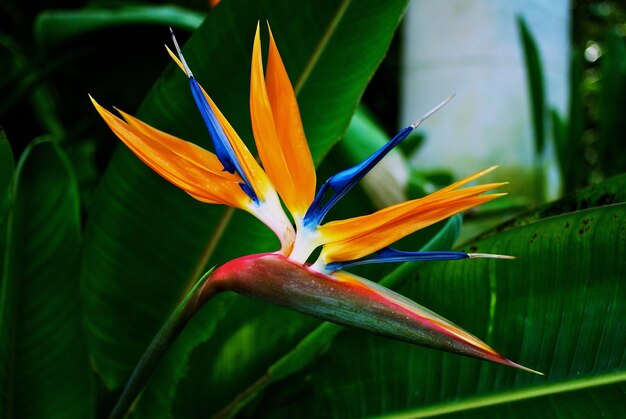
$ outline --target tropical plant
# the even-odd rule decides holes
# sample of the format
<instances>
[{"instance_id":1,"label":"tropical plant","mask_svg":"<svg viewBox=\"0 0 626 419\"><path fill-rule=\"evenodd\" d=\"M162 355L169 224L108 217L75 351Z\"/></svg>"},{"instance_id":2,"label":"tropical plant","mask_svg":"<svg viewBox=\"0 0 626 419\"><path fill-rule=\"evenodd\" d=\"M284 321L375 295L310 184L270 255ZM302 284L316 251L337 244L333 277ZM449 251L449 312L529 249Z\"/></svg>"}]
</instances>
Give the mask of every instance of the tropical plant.
<instances>
[{"instance_id":1,"label":"tropical plant","mask_svg":"<svg viewBox=\"0 0 626 419\"><path fill-rule=\"evenodd\" d=\"M189 82L163 52L151 48L169 41L168 23L181 35L195 29L182 51L194 74L244 139L253 138L248 111L250 54L256 22L268 20L294 88L310 150L320 178L355 165L354 141L371 150L373 124L361 111L350 121L366 86L385 54L408 1L277 1L227 0L206 13L203 5L120 7L92 6L70 11L35 11L5 4L10 28L29 16L34 23L36 46L19 29L1 36L6 71L0 83L3 92L0 119L7 132L0 137L0 240L2 275L0 285L0 410L4 417L90 417L126 414L125 407L140 393L128 416L136 417L382 416L421 417L452 414L464 417L516 416L563 417L623 416L622 398L626 367L626 331L623 327L626 267L626 175L617 176L525 213L459 247L455 252L513 254L517 260L468 260L357 266L353 270L422 304L469 331L506 356L542 372L544 376L366 334L233 293L220 293L195 310L210 269L245 255L274 251L281 246L272 232L248 214L222 206L201 204L157 175L123 146L109 133L88 100L87 92L105 104L117 104L159 129L209 148L206 128L189 91ZM461 217L455 216L404 238L401 249L440 251L450 249L461 228ZM354 188L328 216L338 220L375 211L365 191Z\"/></svg>"}]
</instances>

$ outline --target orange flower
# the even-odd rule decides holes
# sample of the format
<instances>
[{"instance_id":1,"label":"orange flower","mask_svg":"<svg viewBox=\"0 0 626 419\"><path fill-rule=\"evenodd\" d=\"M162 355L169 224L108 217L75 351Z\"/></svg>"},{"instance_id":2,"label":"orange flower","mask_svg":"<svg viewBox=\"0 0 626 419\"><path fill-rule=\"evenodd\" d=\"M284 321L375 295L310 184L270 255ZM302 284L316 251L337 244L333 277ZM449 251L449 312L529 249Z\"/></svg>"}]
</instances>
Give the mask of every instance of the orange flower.
<instances>
[{"instance_id":1,"label":"orange flower","mask_svg":"<svg viewBox=\"0 0 626 419\"><path fill-rule=\"evenodd\" d=\"M305 135L295 94L270 30L268 61L264 75L258 24L252 54L250 100L250 112L254 136L262 166L257 162L231 125L195 79L174 37L177 56L168 48L168 52L188 77L192 94L211 136L216 154L160 131L120 111L122 118L117 117L92 100L97 110L116 135L145 163L161 176L198 200L231 206L251 213L275 232L281 243L281 249L274 254L253 255L231 261L215 271L208 283L213 290L232 290L301 311L330 321L411 342L477 357L525 369L501 356L475 337L419 305L381 286L343 271L344 267L356 264L419 260L448 260L475 257L509 258L507 256L453 252L404 252L388 248L395 241L420 229L503 195L498 193L483 194L505 184L499 183L462 187L493 170L495 166L476 173L428 196L388 207L369 215L322 223L329 210L392 149L428 117L446 103L448 99L403 130L366 160L329 178L316 194L316 178L314 165ZM314 264L306 264L314 250L321 247L321 252ZM281 199L290 213L293 224L281 206Z\"/></svg>"}]
</instances>

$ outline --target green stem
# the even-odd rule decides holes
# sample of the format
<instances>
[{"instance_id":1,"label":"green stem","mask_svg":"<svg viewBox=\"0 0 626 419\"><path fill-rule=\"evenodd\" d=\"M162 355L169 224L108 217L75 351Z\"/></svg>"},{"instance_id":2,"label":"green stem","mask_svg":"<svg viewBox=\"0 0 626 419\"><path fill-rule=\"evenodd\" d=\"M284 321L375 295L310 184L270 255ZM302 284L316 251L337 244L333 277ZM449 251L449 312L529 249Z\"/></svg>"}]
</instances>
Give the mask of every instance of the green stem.
<instances>
[{"instance_id":1,"label":"green stem","mask_svg":"<svg viewBox=\"0 0 626 419\"><path fill-rule=\"evenodd\" d=\"M124 418L136 400L164 355L191 319L207 301L219 291L208 282L212 269L202 276L179 304L153 339L140 359L132 373L122 393L118 399L108 419Z\"/></svg>"}]
</instances>

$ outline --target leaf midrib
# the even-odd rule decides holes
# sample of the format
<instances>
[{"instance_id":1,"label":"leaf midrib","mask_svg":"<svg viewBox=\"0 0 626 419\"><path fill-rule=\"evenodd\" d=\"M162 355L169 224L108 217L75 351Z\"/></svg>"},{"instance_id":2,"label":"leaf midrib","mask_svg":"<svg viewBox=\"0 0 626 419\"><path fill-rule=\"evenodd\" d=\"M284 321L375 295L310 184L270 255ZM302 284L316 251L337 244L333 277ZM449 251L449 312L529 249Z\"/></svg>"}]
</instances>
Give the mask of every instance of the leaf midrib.
<instances>
[{"instance_id":1,"label":"leaf midrib","mask_svg":"<svg viewBox=\"0 0 626 419\"><path fill-rule=\"evenodd\" d=\"M433 417L453 413L481 408L494 406L538 398L551 395L572 392L626 381L626 371L622 371L615 373L608 373L596 376L558 382L537 386L522 388L512 391L497 393L460 400L398 412L377 417L380 419L401 419Z\"/></svg>"},{"instance_id":2,"label":"leaf midrib","mask_svg":"<svg viewBox=\"0 0 626 419\"><path fill-rule=\"evenodd\" d=\"M308 80L315 66L319 60L322 54L329 42L339 23L343 17L347 9L351 2L351 0L343 0L323 34L306 64L294 87L294 91L297 97L300 92Z\"/></svg>"}]
</instances>

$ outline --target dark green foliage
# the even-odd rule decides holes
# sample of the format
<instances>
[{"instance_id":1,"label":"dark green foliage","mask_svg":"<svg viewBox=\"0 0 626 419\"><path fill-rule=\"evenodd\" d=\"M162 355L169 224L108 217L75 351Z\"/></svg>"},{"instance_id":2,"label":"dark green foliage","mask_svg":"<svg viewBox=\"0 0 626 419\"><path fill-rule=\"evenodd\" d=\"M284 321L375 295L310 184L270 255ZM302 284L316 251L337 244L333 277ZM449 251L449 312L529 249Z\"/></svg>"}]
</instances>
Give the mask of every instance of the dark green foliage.
<instances>
[{"instance_id":1,"label":"dark green foliage","mask_svg":"<svg viewBox=\"0 0 626 419\"><path fill-rule=\"evenodd\" d=\"M600 66L602 77L598 99L598 128L599 132L598 161L600 168L605 176L612 176L626 171L626 141L624 137L626 130L626 119L623 114L626 104L626 41L612 29L606 38L605 46L606 50Z\"/></svg>"},{"instance_id":2,"label":"dark green foliage","mask_svg":"<svg viewBox=\"0 0 626 419\"><path fill-rule=\"evenodd\" d=\"M626 210L623 108L626 103L626 51L617 21L593 30L604 53L593 67L582 59L583 44L574 46L568 115L547 114L541 56L524 22L517 23L525 49L536 151L540 153L552 135L564 181L565 198L526 213L468 243L463 250L517 255L516 261L485 260L358 267L355 272L401 292L479 336L508 357L548 374L543 377L366 335L233 294L219 295L199 311L168 349L152 375L135 368L145 349L202 273L239 255L276 250L279 244L270 231L246 213L197 202L153 173L115 139L88 101L88 92L109 109L116 106L166 131L210 149L210 142L182 73L171 63L162 46L170 43L167 25L175 28L193 72L246 142L253 148L248 105L250 60L254 27L261 22L263 46L268 42L265 21L269 22L296 91L308 139L318 168L318 185L331 174L363 159L395 132L380 129L372 116L362 111L350 122L366 87L386 53L408 1L225 0L211 11L203 0L162 3L5 2L0 7L0 199L0 418L106 418L133 371L150 376L130 416L139 418L204 417L218 413L243 417L338 417L443 415L447 417L570 417L623 417L626 336L624 330ZM405 249L449 249L460 231L460 216L405 238L398 246ZM344 218L373 212L372 198L356 187L329 215ZM447 168L428 174L413 170L407 191L413 197L450 182ZM423 137L406 140L406 151L412 151ZM495 201L509 211L515 199ZM386 75L399 69L396 61L389 62ZM396 86L379 75L378 86ZM43 135L51 141L31 141Z\"/></svg>"},{"instance_id":3,"label":"dark green foliage","mask_svg":"<svg viewBox=\"0 0 626 419\"><path fill-rule=\"evenodd\" d=\"M2 337L0 351L1 417L40 418L84 418L94 415L95 399L82 326L83 321L78 288L81 234L80 229L78 191L76 181L67 159L59 147L49 142L42 142L29 147L21 157L11 194L12 206L3 225L3 246L0 298L0 333Z\"/></svg>"},{"instance_id":4,"label":"dark green foliage","mask_svg":"<svg viewBox=\"0 0 626 419\"><path fill-rule=\"evenodd\" d=\"M9 205L12 198L11 185L15 168L14 160L12 151L4 130L0 126L0 225L4 219L4 215Z\"/></svg>"},{"instance_id":5,"label":"dark green foliage","mask_svg":"<svg viewBox=\"0 0 626 419\"><path fill-rule=\"evenodd\" d=\"M531 100L531 109L535 147L535 152L539 155L543 152L545 145L545 114L546 110L545 99L545 93L542 63L537 45L530 32L524 20L520 17L517 22L524 53L527 79L529 95Z\"/></svg>"},{"instance_id":6,"label":"dark green foliage","mask_svg":"<svg viewBox=\"0 0 626 419\"><path fill-rule=\"evenodd\" d=\"M576 189L624 172L626 168L626 161L623 157L626 149L623 133L626 128L621 112L626 102L626 41L620 28L625 15L618 4L609 3L601 4L585 1L578 4L573 17L578 18L588 12L597 20L589 19L576 28L575 38L582 38L572 48L570 71L569 105L566 115L561 115L546 102L542 61L548 58L539 55L536 41L523 20L517 20L523 46L530 100L532 105L533 125L536 149L541 152L546 135L545 113L550 108L551 134L555 144L556 153L563 184L563 193L573 193ZM586 57L586 48L597 47L599 57Z\"/></svg>"}]
</instances>

